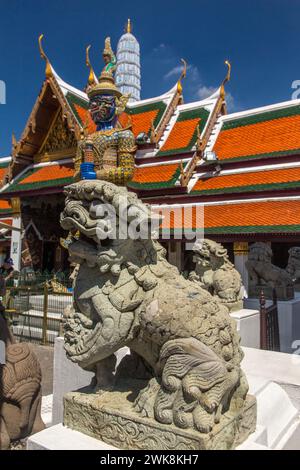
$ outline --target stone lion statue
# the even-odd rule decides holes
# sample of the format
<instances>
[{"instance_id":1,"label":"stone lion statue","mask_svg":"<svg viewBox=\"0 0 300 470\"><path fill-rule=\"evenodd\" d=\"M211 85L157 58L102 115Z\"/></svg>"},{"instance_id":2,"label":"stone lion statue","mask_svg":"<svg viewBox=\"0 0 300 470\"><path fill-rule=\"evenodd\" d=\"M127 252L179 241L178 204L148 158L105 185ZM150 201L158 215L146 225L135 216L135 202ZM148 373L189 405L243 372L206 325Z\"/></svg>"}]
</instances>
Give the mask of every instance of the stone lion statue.
<instances>
[{"instance_id":1,"label":"stone lion statue","mask_svg":"<svg viewBox=\"0 0 300 470\"><path fill-rule=\"evenodd\" d=\"M206 434L211 432L221 422L231 422L243 413L248 385L240 366L243 355L235 324L228 314L228 310L197 283L184 279L175 267L167 263L165 250L157 241L152 239L150 228L146 238L134 236L135 229L139 233L151 224L151 211L134 194L109 182L96 180L74 183L65 189L66 196L65 207L61 215L61 226L73 233L80 231L80 238L69 245L70 260L81 264L74 285L74 305L68 313L65 325L65 348L69 358L86 370L95 371L94 390L99 393L112 387L109 383L109 367L114 367L115 362L111 355L126 345L143 365L145 385L131 406L136 414L177 429L188 429ZM112 207L116 213L116 225L118 230L125 223L129 235L115 233L110 219L102 214L111 212ZM229 434L227 447L232 447L239 433L239 426L235 425ZM134 378L139 378L136 368ZM130 374L127 368L124 375Z\"/></svg>"},{"instance_id":2,"label":"stone lion statue","mask_svg":"<svg viewBox=\"0 0 300 470\"><path fill-rule=\"evenodd\" d=\"M293 247L288 250L289 255L288 264L286 270L287 272L291 277L294 283L296 290L300 290L300 247Z\"/></svg>"},{"instance_id":3,"label":"stone lion statue","mask_svg":"<svg viewBox=\"0 0 300 470\"><path fill-rule=\"evenodd\" d=\"M10 446L11 442L20 440L45 428L44 424L41 418L41 371L39 363L34 353L26 343L16 343L1 313L0 314L0 340L5 346L5 357L6 363L0 366L0 374L1 379L0 384L0 450L7 450Z\"/></svg>"},{"instance_id":4,"label":"stone lion statue","mask_svg":"<svg viewBox=\"0 0 300 470\"><path fill-rule=\"evenodd\" d=\"M235 269L233 264L229 260L227 250L220 244L214 241L207 239L196 241L193 249L194 255L193 260L196 264L195 271L191 272L189 276L190 280L197 282L220 302L226 306L231 311L243 309L243 289L241 277L237 270Z\"/></svg>"},{"instance_id":5,"label":"stone lion statue","mask_svg":"<svg viewBox=\"0 0 300 470\"><path fill-rule=\"evenodd\" d=\"M262 288L263 288L266 297L273 298L273 290L275 289L278 300L288 300L294 297L293 282L291 276L284 270L272 264L272 257L273 255L271 247L265 243L261 242L258 242L251 245L250 247L248 259L246 265L249 275L249 297L258 297Z\"/></svg>"}]
</instances>

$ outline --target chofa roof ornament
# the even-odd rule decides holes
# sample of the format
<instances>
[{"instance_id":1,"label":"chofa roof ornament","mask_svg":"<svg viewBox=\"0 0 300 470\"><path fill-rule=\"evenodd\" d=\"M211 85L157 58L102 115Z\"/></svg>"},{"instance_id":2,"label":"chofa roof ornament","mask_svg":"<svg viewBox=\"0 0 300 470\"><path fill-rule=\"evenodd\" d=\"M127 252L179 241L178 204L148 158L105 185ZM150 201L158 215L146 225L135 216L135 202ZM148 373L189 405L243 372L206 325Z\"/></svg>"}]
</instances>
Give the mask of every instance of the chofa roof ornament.
<instances>
[{"instance_id":1,"label":"chofa roof ornament","mask_svg":"<svg viewBox=\"0 0 300 470\"><path fill-rule=\"evenodd\" d=\"M222 82L220 89L220 94L223 99L225 98L225 84L230 81L231 75L231 63L228 61L230 60L225 60L224 64L228 67L226 76Z\"/></svg>"},{"instance_id":2,"label":"chofa roof ornament","mask_svg":"<svg viewBox=\"0 0 300 470\"><path fill-rule=\"evenodd\" d=\"M40 54L42 59L45 60L46 64L45 74L47 78L49 78L53 76L53 70L50 62L47 56L44 51L42 44L42 41L44 36L45 35L41 34L38 39L39 47Z\"/></svg>"},{"instance_id":3,"label":"chofa roof ornament","mask_svg":"<svg viewBox=\"0 0 300 470\"><path fill-rule=\"evenodd\" d=\"M183 79L186 78L187 66L187 62L183 59L181 59L181 61L183 65L183 69L179 79L177 83L177 90L180 95L181 95L183 91L182 82Z\"/></svg>"},{"instance_id":4,"label":"chofa roof ornament","mask_svg":"<svg viewBox=\"0 0 300 470\"><path fill-rule=\"evenodd\" d=\"M88 45L86 49L86 66L89 67L90 73L89 72L88 82L89 86L95 85L97 83L96 76L96 75L90 61L89 55L89 51L91 47L91 45Z\"/></svg>"}]
</instances>

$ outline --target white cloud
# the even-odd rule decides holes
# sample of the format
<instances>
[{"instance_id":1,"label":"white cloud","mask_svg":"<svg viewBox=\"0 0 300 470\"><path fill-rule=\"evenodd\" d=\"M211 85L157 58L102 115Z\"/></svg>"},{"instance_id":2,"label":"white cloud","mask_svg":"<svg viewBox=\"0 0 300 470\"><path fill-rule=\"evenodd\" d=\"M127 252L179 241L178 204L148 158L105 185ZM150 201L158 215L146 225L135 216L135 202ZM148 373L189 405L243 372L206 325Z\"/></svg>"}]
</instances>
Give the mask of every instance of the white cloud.
<instances>
[{"instance_id":1,"label":"white cloud","mask_svg":"<svg viewBox=\"0 0 300 470\"><path fill-rule=\"evenodd\" d=\"M167 79L173 76L177 76L182 72L183 68L182 64L174 67L171 70L164 75L164 78Z\"/></svg>"},{"instance_id":2,"label":"white cloud","mask_svg":"<svg viewBox=\"0 0 300 470\"><path fill-rule=\"evenodd\" d=\"M167 47L167 45L163 43L160 44L154 48L153 48L152 52L155 53L157 53L166 49Z\"/></svg>"},{"instance_id":3,"label":"white cloud","mask_svg":"<svg viewBox=\"0 0 300 470\"><path fill-rule=\"evenodd\" d=\"M200 74L198 69L195 65L188 64L187 67L187 76L190 80L195 81L199 80L200 78ZM183 70L183 64L181 64L174 67L168 72L164 75L164 79L168 79L171 77L176 76L179 78L180 75Z\"/></svg>"},{"instance_id":4,"label":"white cloud","mask_svg":"<svg viewBox=\"0 0 300 470\"><path fill-rule=\"evenodd\" d=\"M217 87L201 85L197 90L196 93L196 97L201 100L206 98L210 96L217 91ZM226 92L226 103L228 112L232 112L236 110L236 104L233 96L230 92Z\"/></svg>"},{"instance_id":5,"label":"white cloud","mask_svg":"<svg viewBox=\"0 0 300 470\"><path fill-rule=\"evenodd\" d=\"M201 85L196 92L196 96L200 99L204 99L208 97L214 93L214 92L218 89L212 86L209 86Z\"/></svg>"},{"instance_id":6,"label":"white cloud","mask_svg":"<svg viewBox=\"0 0 300 470\"><path fill-rule=\"evenodd\" d=\"M188 98L189 103L194 100L202 100L212 95L217 90L219 86L214 86L205 84L201 78L201 74L197 66L192 64L188 64L187 69L187 73L186 78L183 83L184 96L185 94ZM167 80L173 77L179 78L181 73L183 69L183 65L180 63L174 66L164 75L164 79ZM226 95L226 100L227 108L228 112L232 112L238 109L237 103L236 103L232 94L228 92ZM173 58L173 64L174 62L174 56Z\"/></svg>"}]
</instances>

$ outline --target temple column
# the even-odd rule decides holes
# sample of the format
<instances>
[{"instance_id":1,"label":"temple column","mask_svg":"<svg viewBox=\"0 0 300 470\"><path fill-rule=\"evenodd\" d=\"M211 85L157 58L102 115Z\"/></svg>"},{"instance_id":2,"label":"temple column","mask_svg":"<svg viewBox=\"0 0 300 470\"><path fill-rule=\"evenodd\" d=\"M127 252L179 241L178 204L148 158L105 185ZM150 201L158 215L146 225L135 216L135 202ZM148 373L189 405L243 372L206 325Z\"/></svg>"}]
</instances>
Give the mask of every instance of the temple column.
<instances>
[{"instance_id":1,"label":"temple column","mask_svg":"<svg viewBox=\"0 0 300 470\"><path fill-rule=\"evenodd\" d=\"M11 199L12 213L12 231L11 242L10 257L12 258L14 265L14 269L19 272L21 268L21 248L22 244L21 231L21 207L20 198L16 197Z\"/></svg>"},{"instance_id":2,"label":"temple column","mask_svg":"<svg viewBox=\"0 0 300 470\"><path fill-rule=\"evenodd\" d=\"M244 287L245 291L245 297L248 297L248 272L246 266L246 262L248 259L248 253L249 251L248 242L234 242L234 263L236 270L240 273Z\"/></svg>"}]
</instances>

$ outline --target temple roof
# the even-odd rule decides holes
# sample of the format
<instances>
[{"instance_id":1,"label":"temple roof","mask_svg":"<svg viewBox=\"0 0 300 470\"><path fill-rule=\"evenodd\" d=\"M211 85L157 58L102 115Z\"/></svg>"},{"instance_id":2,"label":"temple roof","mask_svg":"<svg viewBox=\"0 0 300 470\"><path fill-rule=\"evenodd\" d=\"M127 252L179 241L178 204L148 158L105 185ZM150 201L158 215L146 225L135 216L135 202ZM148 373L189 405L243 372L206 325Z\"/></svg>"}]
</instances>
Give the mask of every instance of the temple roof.
<instances>
[{"instance_id":1,"label":"temple roof","mask_svg":"<svg viewBox=\"0 0 300 470\"><path fill-rule=\"evenodd\" d=\"M207 99L192 103L180 105L177 108L170 124L170 128L162 140L157 156L163 156L188 153L194 151L197 138L197 128L200 132L200 136L202 136L205 129L217 102L218 97L215 94Z\"/></svg>"},{"instance_id":2,"label":"temple roof","mask_svg":"<svg viewBox=\"0 0 300 470\"><path fill-rule=\"evenodd\" d=\"M168 188L175 187L180 175L180 162L184 166L195 153L197 141L202 139L205 132L212 119L220 95L218 90L216 93L204 100L188 104L178 105L171 118L161 139L158 143L158 148L147 154L147 158L151 158L158 163L149 164L144 156L140 156L138 151L136 161L136 165L132 181L128 185L139 190L147 190Z\"/></svg>"},{"instance_id":3,"label":"temple roof","mask_svg":"<svg viewBox=\"0 0 300 470\"><path fill-rule=\"evenodd\" d=\"M268 167L240 169L238 172L228 171L221 172L221 174L205 173L199 175L197 180L190 192L191 195L205 195L228 194L248 192L259 192L275 190L295 189L300 188L300 165L290 164L284 167Z\"/></svg>"},{"instance_id":4,"label":"temple roof","mask_svg":"<svg viewBox=\"0 0 300 470\"><path fill-rule=\"evenodd\" d=\"M67 159L57 162L46 163L31 165L28 167L8 184L4 186L1 192L5 196L23 193L61 188L66 185L71 183L73 181L74 169L72 160Z\"/></svg>"},{"instance_id":5,"label":"temple roof","mask_svg":"<svg viewBox=\"0 0 300 470\"><path fill-rule=\"evenodd\" d=\"M247 200L236 202L227 202L211 204L205 204L202 206L204 211L200 217L201 211L198 204L198 215L197 212L197 205L181 206L182 213L182 217L166 216L162 223L162 230L170 230L173 232L179 230L184 226L187 231L205 228L206 235L231 234L236 235L241 234L248 235L260 233L270 234L271 233L284 234L300 232L300 199L283 198L275 200L275 199L262 201L258 200ZM165 214L171 210L172 206L167 208L159 209ZM153 211L158 211L158 207L153 206Z\"/></svg>"},{"instance_id":6,"label":"temple roof","mask_svg":"<svg viewBox=\"0 0 300 470\"><path fill-rule=\"evenodd\" d=\"M12 212L11 205L9 202L9 201L4 200L0 200L0 217L4 215L9 214Z\"/></svg>"},{"instance_id":7,"label":"temple roof","mask_svg":"<svg viewBox=\"0 0 300 470\"><path fill-rule=\"evenodd\" d=\"M180 162L171 163L154 165L148 165L140 166L136 167L134 172L133 179L127 184L130 188L146 190L156 189L163 188L169 188L174 187L180 175Z\"/></svg>"},{"instance_id":8,"label":"temple roof","mask_svg":"<svg viewBox=\"0 0 300 470\"><path fill-rule=\"evenodd\" d=\"M290 101L224 116L219 118L219 132L216 138L208 150L213 150L221 163L273 157L291 155L300 153L300 99Z\"/></svg>"}]
</instances>

